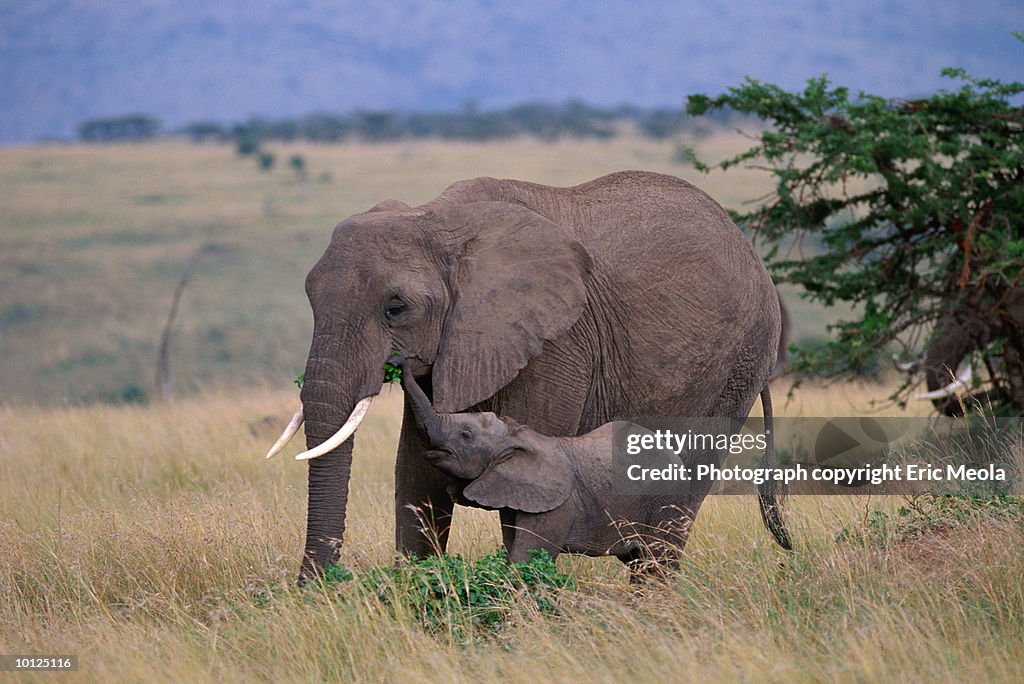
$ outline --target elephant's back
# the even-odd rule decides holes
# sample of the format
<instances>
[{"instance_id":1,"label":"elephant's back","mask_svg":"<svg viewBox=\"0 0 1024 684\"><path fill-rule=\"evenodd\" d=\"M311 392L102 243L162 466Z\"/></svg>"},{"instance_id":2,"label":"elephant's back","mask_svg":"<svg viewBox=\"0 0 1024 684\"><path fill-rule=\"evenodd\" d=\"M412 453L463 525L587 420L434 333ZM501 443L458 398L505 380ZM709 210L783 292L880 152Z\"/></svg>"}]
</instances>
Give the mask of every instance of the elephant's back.
<instances>
[{"instance_id":1,"label":"elephant's back","mask_svg":"<svg viewBox=\"0 0 1024 684\"><path fill-rule=\"evenodd\" d=\"M683 257L703 248L709 250L714 243L730 250L740 246L749 247L748 243L722 207L702 190L681 178L644 171L623 171L599 178L566 190L571 193L572 216L562 225L570 225L575 236L598 258L603 258L610 262L625 257Z\"/></svg>"},{"instance_id":2,"label":"elephant's back","mask_svg":"<svg viewBox=\"0 0 1024 684\"><path fill-rule=\"evenodd\" d=\"M640 306L657 291L681 295L680 305L690 301L708 306L716 303L739 312L766 292L775 290L761 260L750 243L719 204L700 189L682 179L650 172L628 171L609 175L573 188L572 232L593 257L602 276L614 283L625 304ZM663 301L660 305L672 307L672 301ZM641 301L630 301L629 297L639 297Z\"/></svg>"},{"instance_id":3,"label":"elephant's back","mask_svg":"<svg viewBox=\"0 0 1024 684\"><path fill-rule=\"evenodd\" d=\"M622 356L630 378L611 378L605 402L626 404L615 409L693 415L746 410L767 378L777 350L780 321L775 288L759 256L722 207L701 190L680 178L645 172L619 172L573 188L573 231L595 259L593 289L599 314L617 322L599 329L620 331L611 339L602 341ZM721 394L740 372L749 383L733 406L723 406Z\"/></svg>"}]
</instances>

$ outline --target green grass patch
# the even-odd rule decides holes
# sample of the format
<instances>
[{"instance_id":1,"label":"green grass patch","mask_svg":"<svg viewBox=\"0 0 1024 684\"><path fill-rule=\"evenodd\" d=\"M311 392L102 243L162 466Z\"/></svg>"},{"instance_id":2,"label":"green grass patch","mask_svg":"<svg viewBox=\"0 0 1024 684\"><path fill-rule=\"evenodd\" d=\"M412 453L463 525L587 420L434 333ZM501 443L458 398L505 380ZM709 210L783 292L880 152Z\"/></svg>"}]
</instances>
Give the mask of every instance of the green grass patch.
<instances>
[{"instance_id":1,"label":"green grass patch","mask_svg":"<svg viewBox=\"0 0 1024 684\"><path fill-rule=\"evenodd\" d=\"M549 553L543 550L533 551L528 562L510 563L503 548L471 563L459 555L441 555L424 558L405 559L393 565L375 567L357 577L348 568L330 565L320 583L327 588L354 583L363 591L375 595L382 603L398 612L411 614L420 625L432 634L450 635L460 641L469 641L476 633L494 633L507 623L517 607L550 615L557 614L557 598L559 591L576 589L574 579L558 570Z\"/></svg>"}]
</instances>

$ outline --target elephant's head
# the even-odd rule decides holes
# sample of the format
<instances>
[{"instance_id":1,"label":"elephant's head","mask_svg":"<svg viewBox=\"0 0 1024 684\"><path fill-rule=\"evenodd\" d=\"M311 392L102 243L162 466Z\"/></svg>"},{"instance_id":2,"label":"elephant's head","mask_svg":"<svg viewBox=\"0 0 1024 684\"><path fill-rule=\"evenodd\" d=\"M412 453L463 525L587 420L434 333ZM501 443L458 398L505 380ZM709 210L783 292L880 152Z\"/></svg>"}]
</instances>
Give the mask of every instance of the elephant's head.
<instances>
[{"instance_id":1,"label":"elephant's head","mask_svg":"<svg viewBox=\"0 0 1024 684\"><path fill-rule=\"evenodd\" d=\"M413 375L430 377L434 402L440 411L463 410L491 397L514 377L550 341L571 328L584 309L591 260L585 249L564 230L536 212L517 204L488 201L457 205L443 198L414 209L393 200L345 220L335 228L329 247L307 276L306 289L313 312L314 330L301 393L302 408L271 454L278 450L305 419L308 451L297 458L310 459L307 534L302 574L309 577L336 560L345 524L353 432L384 381L383 365L395 352L407 358Z\"/></svg>"},{"instance_id":2,"label":"elephant's head","mask_svg":"<svg viewBox=\"0 0 1024 684\"><path fill-rule=\"evenodd\" d=\"M471 481L461 492L465 498L490 508L508 508L535 513L548 511L562 504L572 492L574 477L568 458L553 439L545 437L506 418L501 418L490 412L472 413L437 413L413 377L407 362L402 359L403 386L410 399L417 422L427 434L431 450L424 455L430 463L447 474L458 479Z\"/></svg>"},{"instance_id":3,"label":"elephant's head","mask_svg":"<svg viewBox=\"0 0 1024 684\"><path fill-rule=\"evenodd\" d=\"M911 373L923 370L928 391L915 395L915 399L930 400L941 414L949 416L961 416L965 406L984 406L993 401L1018 403L1014 384L1020 384L1019 344L1014 343L1024 331L1024 288L1015 288L996 296L980 290L964 298L951 310L938 319L924 354L918 362L901 363L894 354L897 369ZM1003 354L1004 371L1010 380L1010 388L995 387L979 391L973 387L974 371L971 357L1000 338L1005 338Z\"/></svg>"}]
</instances>

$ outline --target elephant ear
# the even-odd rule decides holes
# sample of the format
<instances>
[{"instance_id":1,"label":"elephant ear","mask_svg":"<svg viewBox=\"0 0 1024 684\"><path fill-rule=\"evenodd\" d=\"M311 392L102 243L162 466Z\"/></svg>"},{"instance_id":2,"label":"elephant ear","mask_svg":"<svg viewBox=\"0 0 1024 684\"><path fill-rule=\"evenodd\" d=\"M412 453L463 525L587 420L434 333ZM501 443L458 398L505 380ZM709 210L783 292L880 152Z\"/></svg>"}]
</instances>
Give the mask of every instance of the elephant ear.
<instances>
[{"instance_id":1,"label":"elephant ear","mask_svg":"<svg viewBox=\"0 0 1024 684\"><path fill-rule=\"evenodd\" d=\"M463 489L462 495L467 499L489 508L508 508L529 513L540 513L550 511L565 502L571 493L575 482L572 466L563 451L557 448L540 449L534 446L524 445L510 450L491 463L480 476Z\"/></svg>"},{"instance_id":2,"label":"elephant ear","mask_svg":"<svg viewBox=\"0 0 1024 684\"><path fill-rule=\"evenodd\" d=\"M544 342L556 338L575 324L587 303L586 284L593 260L583 246L560 227L527 207L501 202L481 202L445 208L438 220L454 232L459 247L449 277L452 302L432 371L435 407L441 412L455 412L469 408L490 397L508 384L527 363L541 352Z\"/></svg>"}]
</instances>

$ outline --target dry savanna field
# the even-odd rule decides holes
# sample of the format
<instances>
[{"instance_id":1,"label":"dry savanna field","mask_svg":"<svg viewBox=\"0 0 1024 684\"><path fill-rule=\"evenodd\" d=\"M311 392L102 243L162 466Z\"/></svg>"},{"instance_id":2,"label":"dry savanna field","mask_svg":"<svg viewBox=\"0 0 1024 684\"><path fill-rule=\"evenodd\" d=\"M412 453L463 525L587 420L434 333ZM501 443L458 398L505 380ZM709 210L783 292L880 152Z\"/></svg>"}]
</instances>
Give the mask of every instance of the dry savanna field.
<instances>
[{"instance_id":1,"label":"dry savanna field","mask_svg":"<svg viewBox=\"0 0 1024 684\"><path fill-rule=\"evenodd\" d=\"M699 516L679 574L664 585L632 587L617 560L562 556L557 567L577 580L575 589L558 593L554 613L539 611L529 600L514 602L500 628L457 633L424 629L417 617L350 584L293 587L304 531L306 466L291 460L298 443L270 462L261 458L295 408L297 393L290 380L302 369L312 323L302 281L340 218L392 196L415 205L459 178L487 175L566 185L630 167L683 175L730 207L769 189L757 171L705 178L675 160L673 145L625 137L607 141L448 143L276 147L280 163L265 173L227 147L178 145L30 147L0 151L0 556L0 654L79 655L80 676L89 681L821 681L1019 681L1024 652L1024 528L1019 517L941 510L897 497L790 497L785 514L797 549L782 552L762 527L752 497L710 497ZM388 386L372 409L357 438L343 563L358 576L393 562L392 475L400 418L401 390ZM888 392L873 384L802 388L787 402L784 381L775 391L778 416L861 415ZM184 265L208 245L183 295L171 355L177 399L158 402L153 385L157 341ZM459 508L449 551L476 560L500 545L495 514ZM830 315L790 297L797 338L819 337ZM699 151L713 158L741 148L745 140L724 132L695 142ZM304 154L309 177L302 182L284 162L292 154ZM59 674L17 674L17 681L53 681Z\"/></svg>"}]
</instances>

